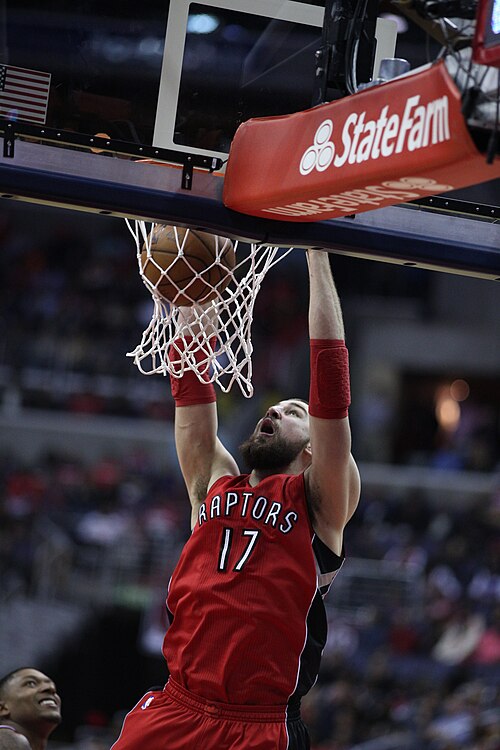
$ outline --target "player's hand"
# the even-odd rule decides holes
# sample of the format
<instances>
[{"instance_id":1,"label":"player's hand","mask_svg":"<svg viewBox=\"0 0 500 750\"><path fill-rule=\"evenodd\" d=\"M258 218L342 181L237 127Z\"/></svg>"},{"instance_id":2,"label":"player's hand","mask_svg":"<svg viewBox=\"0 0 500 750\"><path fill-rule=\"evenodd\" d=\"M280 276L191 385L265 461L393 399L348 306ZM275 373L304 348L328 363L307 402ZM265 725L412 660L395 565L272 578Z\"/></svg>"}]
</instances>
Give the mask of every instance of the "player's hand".
<instances>
[{"instance_id":1,"label":"player's hand","mask_svg":"<svg viewBox=\"0 0 500 750\"><path fill-rule=\"evenodd\" d=\"M213 301L205 304L196 304L192 306L182 306L178 307L178 321L180 325L180 331L181 335L186 336L209 338L217 334L216 320L217 314Z\"/></svg>"}]
</instances>

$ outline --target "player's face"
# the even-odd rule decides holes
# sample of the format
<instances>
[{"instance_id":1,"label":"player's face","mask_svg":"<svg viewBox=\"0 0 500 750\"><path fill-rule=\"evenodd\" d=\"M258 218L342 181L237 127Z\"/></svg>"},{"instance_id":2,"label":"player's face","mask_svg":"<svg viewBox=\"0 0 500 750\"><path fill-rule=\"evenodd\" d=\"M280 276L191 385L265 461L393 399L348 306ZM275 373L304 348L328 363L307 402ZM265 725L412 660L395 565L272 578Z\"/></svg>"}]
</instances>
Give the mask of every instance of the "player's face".
<instances>
[{"instance_id":1,"label":"player's face","mask_svg":"<svg viewBox=\"0 0 500 750\"><path fill-rule=\"evenodd\" d=\"M269 408L264 416L258 423L253 434L263 440L268 440L277 435L289 440L294 440L298 438L304 440L309 438L309 416L307 403L296 399L282 401Z\"/></svg>"},{"instance_id":2,"label":"player's face","mask_svg":"<svg viewBox=\"0 0 500 750\"><path fill-rule=\"evenodd\" d=\"M309 417L307 403L297 399L291 399L280 402L269 408L263 418L258 422L254 431L250 437L240 448L244 459L251 469L276 469L283 468L290 464L309 443Z\"/></svg>"},{"instance_id":3,"label":"player's face","mask_svg":"<svg viewBox=\"0 0 500 750\"><path fill-rule=\"evenodd\" d=\"M5 686L0 701L0 719L9 719L27 728L34 727L40 723L58 725L61 721L61 700L51 679L42 673L34 669L27 668L21 670L12 676Z\"/></svg>"}]
</instances>

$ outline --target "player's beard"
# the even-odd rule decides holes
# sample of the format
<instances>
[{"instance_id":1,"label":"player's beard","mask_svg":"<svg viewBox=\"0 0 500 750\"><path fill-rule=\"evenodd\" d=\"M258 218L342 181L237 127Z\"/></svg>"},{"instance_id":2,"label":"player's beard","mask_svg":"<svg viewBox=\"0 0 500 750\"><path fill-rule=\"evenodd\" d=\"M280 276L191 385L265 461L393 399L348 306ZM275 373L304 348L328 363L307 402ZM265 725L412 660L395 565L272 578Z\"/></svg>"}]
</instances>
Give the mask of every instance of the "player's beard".
<instances>
[{"instance_id":1,"label":"player's beard","mask_svg":"<svg viewBox=\"0 0 500 750\"><path fill-rule=\"evenodd\" d=\"M239 446L239 450L247 466L251 470L277 470L286 468L298 456L308 443L308 440L298 440L291 442L286 440L279 435L275 435L271 438L262 438L258 435L253 435Z\"/></svg>"}]
</instances>

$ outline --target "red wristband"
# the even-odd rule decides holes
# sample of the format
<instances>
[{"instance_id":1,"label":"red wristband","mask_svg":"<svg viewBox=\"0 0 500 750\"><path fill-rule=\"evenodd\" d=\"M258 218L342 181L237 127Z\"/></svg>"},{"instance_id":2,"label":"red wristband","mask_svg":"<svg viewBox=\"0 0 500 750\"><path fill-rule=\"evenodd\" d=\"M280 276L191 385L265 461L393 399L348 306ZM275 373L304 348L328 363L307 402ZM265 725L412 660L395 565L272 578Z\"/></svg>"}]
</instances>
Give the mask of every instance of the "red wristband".
<instances>
[{"instance_id":1,"label":"red wristband","mask_svg":"<svg viewBox=\"0 0 500 750\"><path fill-rule=\"evenodd\" d=\"M333 339L310 339L310 383L309 412L311 416L327 419L341 419L347 416L350 403L350 387L348 351L343 340Z\"/></svg>"},{"instance_id":2,"label":"red wristband","mask_svg":"<svg viewBox=\"0 0 500 750\"><path fill-rule=\"evenodd\" d=\"M181 377L177 378L171 375L170 379L172 395L175 401L176 406L188 406L202 404L212 403L216 401L216 395L213 383L209 382L209 376L208 372L202 375L204 381L200 381L198 377L194 371L186 369ZM180 358L179 350L184 351L186 344L189 345L190 340L177 339L170 348L168 354L170 362L174 362ZM194 356L197 362L201 362L206 355L200 350L194 351Z\"/></svg>"}]
</instances>

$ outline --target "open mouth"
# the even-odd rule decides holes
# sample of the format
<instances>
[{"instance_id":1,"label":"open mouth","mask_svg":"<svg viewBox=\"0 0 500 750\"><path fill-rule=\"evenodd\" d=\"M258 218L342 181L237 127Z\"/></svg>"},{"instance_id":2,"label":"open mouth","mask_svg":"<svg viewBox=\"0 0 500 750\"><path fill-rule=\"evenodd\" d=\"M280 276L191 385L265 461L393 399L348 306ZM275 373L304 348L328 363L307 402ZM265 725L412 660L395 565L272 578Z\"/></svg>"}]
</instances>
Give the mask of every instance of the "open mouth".
<instances>
[{"instance_id":1,"label":"open mouth","mask_svg":"<svg viewBox=\"0 0 500 750\"><path fill-rule=\"evenodd\" d=\"M260 433L262 434L273 435L275 431L275 426L271 418L267 417L262 420L260 427Z\"/></svg>"}]
</instances>

